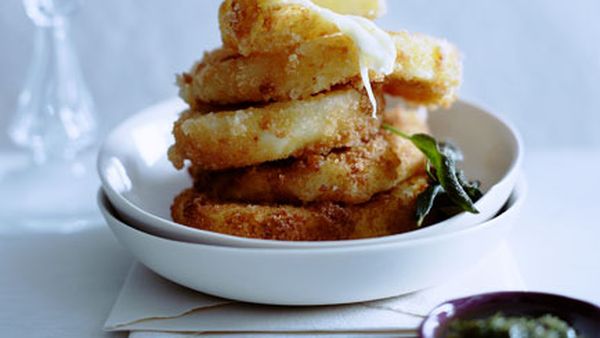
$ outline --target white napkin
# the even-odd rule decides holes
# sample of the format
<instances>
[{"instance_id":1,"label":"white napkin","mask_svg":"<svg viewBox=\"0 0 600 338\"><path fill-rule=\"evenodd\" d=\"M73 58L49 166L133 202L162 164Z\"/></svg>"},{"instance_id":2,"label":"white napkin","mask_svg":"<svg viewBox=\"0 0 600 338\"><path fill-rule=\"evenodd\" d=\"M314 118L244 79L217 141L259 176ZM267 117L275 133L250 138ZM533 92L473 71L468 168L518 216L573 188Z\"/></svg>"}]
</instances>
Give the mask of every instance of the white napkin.
<instances>
[{"instance_id":1,"label":"white napkin","mask_svg":"<svg viewBox=\"0 0 600 338\"><path fill-rule=\"evenodd\" d=\"M303 337L325 335L339 337L362 337L366 336L387 337L412 337L423 318L435 305L447 300L477 293L510 290L524 290L524 285L507 244L502 244L499 248L483 258L476 266L458 277L452 278L442 285L406 295L382 300L345 305L313 307L284 307L247 304L205 295L177 285L158 276L139 263L134 264L105 325L105 331L131 331L130 338L164 338L169 337L188 338L192 336L210 337L223 336L265 337L271 335L281 337Z\"/></svg>"}]
</instances>

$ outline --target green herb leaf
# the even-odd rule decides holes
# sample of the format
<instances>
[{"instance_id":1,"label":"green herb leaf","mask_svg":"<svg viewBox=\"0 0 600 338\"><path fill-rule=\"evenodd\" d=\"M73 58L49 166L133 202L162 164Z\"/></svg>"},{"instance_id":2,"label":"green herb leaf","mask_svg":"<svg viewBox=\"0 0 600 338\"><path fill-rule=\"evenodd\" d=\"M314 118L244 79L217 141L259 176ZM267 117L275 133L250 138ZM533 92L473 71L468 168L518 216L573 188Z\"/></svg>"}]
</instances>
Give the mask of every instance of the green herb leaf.
<instances>
[{"instance_id":1,"label":"green herb leaf","mask_svg":"<svg viewBox=\"0 0 600 338\"><path fill-rule=\"evenodd\" d=\"M464 158L462 152L457 146L450 142L439 142L439 148L443 150L443 152L445 152L451 157L452 157L455 162L461 162Z\"/></svg>"},{"instance_id":2,"label":"green herb leaf","mask_svg":"<svg viewBox=\"0 0 600 338\"><path fill-rule=\"evenodd\" d=\"M461 161L463 157L459 149L451 143L443 142L439 142L429 135L425 134L419 134L409 135L389 125L384 124L383 128L399 136L411 141L425 156L428 160L427 167L427 172L432 182L432 186L438 185L450 201L461 211L467 211L473 213L478 213L473 201L481 198L481 193L478 188L478 184L470 182L466 179L461 171L457 169L456 162ZM435 191L427 189L424 193L421 203L421 207L417 212L417 218L420 223L425 217L432 210L435 199L442 191Z\"/></svg>"},{"instance_id":3,"label":"green herb leaf","mask_svg":"<svg viewBox=\"0 0 600 338\"><path fill-rule=\"evenodd\" d=\"M428 177L431 182L437 182L437 178L433 168L431 166L428 160L426 163L426 173Z\"/></svg>"},{"instance_id":4,"label":"green herb leaf","mask_svg":"<svg viewBox=\"0 0 600 338\"><path fill-rule=\"evenodd\" d=\"M430 164L435 170L435 174L437 175L441 169L443 161L443 155L438 148L437 142L434 138L429 135L425 134L415 134L408 138L427 158Z\"/></svg>"},{"instance_id":5,"label":"green herb leaf","mask_svg":"<svg viewBox=\"0 0 600 338\"><path fill-rule=\"evenodd\" d=\"M458 178L456 164L451 154L446 153L443 149L440 154L442 159L440 167L436 167L436 175L441 185L448 194L449 197L453 202L464 210L473 213L479 213L470 197L463 188Z\"/></svg>"},{"instance_id":6,"label":"green herb leaf","mask_svg":"<svg viewBox=\"0 0 600 338\"><path fill-rule=\"evenodd\" d=\"M475 202L480 199L483 195L483 194L480 189L480 182L476 180L477 181L468 181L463 171L458 171L457 176L461 185L463 188L467 193L471 199L471 200Z\"/></svg>"},{"instance_id":7,"label":"green herb leaf","mask_svg":"<svg viewBox=\"0 0 600 338\"><path fill-rule=\"evenodd\" d=\"M418 196L416 202L416 207L417 225L419 228L422 224L425 218L431 211L433 207L436 198L439 194L443 192L443 188L438 184L431 184L427 189Z\"/></svg>"}]
</instances>

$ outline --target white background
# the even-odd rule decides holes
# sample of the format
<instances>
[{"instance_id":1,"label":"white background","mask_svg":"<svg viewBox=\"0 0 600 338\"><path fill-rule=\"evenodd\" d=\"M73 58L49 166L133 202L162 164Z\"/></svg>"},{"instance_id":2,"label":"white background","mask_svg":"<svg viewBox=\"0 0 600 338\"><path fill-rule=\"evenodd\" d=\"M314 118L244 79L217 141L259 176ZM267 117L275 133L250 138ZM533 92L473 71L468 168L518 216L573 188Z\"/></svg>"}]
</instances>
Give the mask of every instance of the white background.
<instances>
[{"instance_id":1,"label":"white background","mask_svg":"<svg viewBox=\"0 0 600 338\"><path fill-rule=\"evenodd\" d=\"M465 56L465 79L461 96L484 104L509 117L519 126L529 149L580 147L600 147L600 85L600 1L592 0L566 1L542 0L472 0L456 1L434 0L389 0L389 12L379 23L387 29L407 29L445 37L459 46ZM73 33L86 78L95 97L104 132L116 123L145 106L175 95L174 74L187 69L204 51L220 44L216 17L219 0L87 0L73 22ZM23 82L32 49L33 28L25 15L19 0L1 0L0 5L0 129L4 129L16 103L16 97ZM9 147L8 138L1 132L0 149Z\"/></svg>"}]
</instances>

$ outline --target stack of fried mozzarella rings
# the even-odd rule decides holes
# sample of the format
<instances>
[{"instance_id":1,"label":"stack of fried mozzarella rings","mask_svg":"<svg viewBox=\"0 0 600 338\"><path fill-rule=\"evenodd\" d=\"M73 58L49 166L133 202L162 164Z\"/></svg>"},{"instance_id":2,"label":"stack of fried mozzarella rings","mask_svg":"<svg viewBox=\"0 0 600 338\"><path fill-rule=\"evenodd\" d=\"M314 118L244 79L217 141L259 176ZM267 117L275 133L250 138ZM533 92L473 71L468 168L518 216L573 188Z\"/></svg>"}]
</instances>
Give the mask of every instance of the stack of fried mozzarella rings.
<instances>
[{"instance_id":1,"label":"stack of fried mozzarella rings","mask_svg":"<svg viewBox=\"0 0 600 338\"><path fill-rule=\"evenodd\" d=\"M182 169L187 162L195 185L176 196L171 209L174 221L192 227L244 237L297 241L354 239L389 235L408 231L415 228L414 210L416 197L427 187L423 155L409 142L382 130L381 123L388 123L409 134L428 131L422 114L403 105L386 106L384 94L396 96L414 106L448 106L454 101L461 77L461 63L457 50L446 41L419 34L404 32L389 32L397 51L394 71L386 76L370 71L371 85L376 102L377 118L372 118L373 106L361 81L359 65L359 52L352 39L340 32L336 26L295 1L259 0L227 0L220 6L219 21L224 47L208 53L187 72L177 77L181 96L190 106L174 124L175 144L169 149L169 158L177 169ZM315 1L343 14L350 13L372 19L377 13L378 0L356 1Z\"/></svg>"}]
</instances>

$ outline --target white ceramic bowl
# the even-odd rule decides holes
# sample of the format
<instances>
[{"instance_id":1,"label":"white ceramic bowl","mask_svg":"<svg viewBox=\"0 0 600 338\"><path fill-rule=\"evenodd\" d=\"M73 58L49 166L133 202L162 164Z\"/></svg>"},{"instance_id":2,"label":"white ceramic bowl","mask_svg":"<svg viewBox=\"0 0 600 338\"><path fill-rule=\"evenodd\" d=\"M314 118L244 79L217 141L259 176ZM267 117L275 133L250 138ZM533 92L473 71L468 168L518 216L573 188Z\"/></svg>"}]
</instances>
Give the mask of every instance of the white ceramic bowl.
<instances>
[{"instance_id":1,"label":"white ceramic bowl","mask_svg":"<svg viewBox=\"0 0 600 338\"><path fill-rule=\"evenodd\" d=\"M429 113L429 121L433 134L439 139L452 141L462 149L465 156L464 168L468 177L481 180L485 194L476 204L480 214L461 213L433 226L402 234L377 238L344 241L300 242L249 239L190 228L171 221L169 208L175 195L192 184L186 170L176 171L166 157L167 148L173 143L171 132L173 122L185 107L182 101L175 99L149 108L133 116L118 126L105 140L98 157L98 169L104 190L121 217L127 222L143 230L158 234L162 237L183 241L227 246L246 247L319 247L361 245L406 240L454 231L480 223L495 215L508 197L516 182L522 158L522 147L520 138L511 124L485 110L460 100L449 110L434 111Z\"/></svg>"},{"instance_id":2,"label":"white ceramic bowl","mask_svg":"<svg viewBox=\"0 0 600 338\"><path fill-rule=\"evenodd\" d=\"M99 206L107 222L117 238L139 261L160 275L177 283L204 293L226 298L249 302L282 305L314 305L337 304L381 299L411 292L441 283L475 263L488 251L496 247L514 222L521 208L525 196L525 186L521 183L516 186L503 212L492 219L477 226L449 233L411 240L343 247L302 248L243 248L208 245L170 240L141 231L123 222L118 218L105 195L100 191L98 197Z\"/></svg>"}]
</instances>

